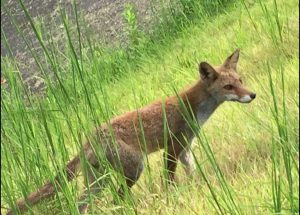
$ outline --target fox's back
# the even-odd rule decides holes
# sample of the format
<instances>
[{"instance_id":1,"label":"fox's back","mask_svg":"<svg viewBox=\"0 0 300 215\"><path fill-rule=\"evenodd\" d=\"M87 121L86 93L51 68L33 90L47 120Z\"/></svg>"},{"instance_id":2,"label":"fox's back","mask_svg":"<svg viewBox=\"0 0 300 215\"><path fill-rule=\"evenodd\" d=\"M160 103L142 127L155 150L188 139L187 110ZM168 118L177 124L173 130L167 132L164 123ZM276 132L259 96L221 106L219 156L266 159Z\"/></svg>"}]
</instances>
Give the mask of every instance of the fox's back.
<instances>
[{"instance_id":1,"label":"fox's back","mask_svg":"<svg viewBox=\"0 0 300 215\"><path fill-rule=\"evenodd\" d=\"M131 146L133 149L145 151L146 153L150 153L158 150L164 147L164 136L166 136L168 141L170 134L164 135L164 131L165 133L167 128L173 133L177 133L180 129L184 122L183 118L179 112L179 105L177 101L173 98L164 102L160 101L156 101L149 105L137 110L126 113L114 118L110 122L108 126L106 123L105 127L111 126L113 132L114 138L120 139L124 141L127 145ZM106 128L106 132L110 132L108 128Z\"/></svg>"}]
</instances>

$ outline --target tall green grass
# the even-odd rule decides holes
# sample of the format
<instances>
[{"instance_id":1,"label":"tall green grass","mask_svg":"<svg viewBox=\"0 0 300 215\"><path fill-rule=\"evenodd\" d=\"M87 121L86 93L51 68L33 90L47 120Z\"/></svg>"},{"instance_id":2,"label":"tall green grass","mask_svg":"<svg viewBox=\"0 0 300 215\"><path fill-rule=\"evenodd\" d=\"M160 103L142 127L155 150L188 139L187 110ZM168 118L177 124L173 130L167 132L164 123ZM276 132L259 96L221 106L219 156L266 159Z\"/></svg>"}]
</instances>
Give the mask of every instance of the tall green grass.
<instances>
[{"instance_id":1,"label":"tall green grass","mask_svg":"<svg viewBox=\"0 0 300 215\"><path fill-rule=\"evenodd\" d=\"M148 35L140 31L133 5L125 7L124 15L129 41L129 48L113 48L103 47L89 37L77 7L73 3L73 16L60 9L66 47L59 48L50 32L34 21L26 9L26 2L18 0L42 49L42 53L35 52L31 43L19 29L18 24L3 2L2 6L26 44L47 85L43 96L33 95L26 87L21 77L18 65L14 58L1 58L3 72L8 82L8 90L2 89L1 110L1 187L3 191L1 197L2 212L13 206L16 199L27 195L57 175L61 175L55 197L31 208L33 214L77 214L77 199L83 189L90 189L85 170L76 182L68 183L61 169L75 154L79 153L86 140L99 141L90 135L96 126L123 112L141 107L155 99L176 93L185 85L197 79L197 64L201 59L213 63L219 63L238 46L242 49L239 70L249 87L258 93L258 98L246 107L236 104L224 104L198 133L199 128L186 109L186 117L195 134L197 143L193 153L196 160L197 170L193 179L186 179L179 165L179 183L175 186L160 186L167 180L161 153L146 156L145 169L142 177L134 187L131 196L126 189L125 202L117 199L118 181L124 183L124 179L109 168L96 183L106 182L107 188L93 199L90 194L91 214L132 214L137 213L158 214L296 214L299 210L299 149L299 101L298 48L298 13L295 9L298 2L270 1L195 1L189 0L171 1L167 4L162 2L155 9L160 18L153 27L153 33ZM2 40L8 49L7 35L2 31ZM164 136L169 135L167 121L165 121ZM87 169L88 162L83 162L83 169ZM147 144L142 134L141 143ZM117 200L118 204L111 203L113 198ZM101 160L101 151L94 149L98 152Z\"/></svg>"}]
</instances>

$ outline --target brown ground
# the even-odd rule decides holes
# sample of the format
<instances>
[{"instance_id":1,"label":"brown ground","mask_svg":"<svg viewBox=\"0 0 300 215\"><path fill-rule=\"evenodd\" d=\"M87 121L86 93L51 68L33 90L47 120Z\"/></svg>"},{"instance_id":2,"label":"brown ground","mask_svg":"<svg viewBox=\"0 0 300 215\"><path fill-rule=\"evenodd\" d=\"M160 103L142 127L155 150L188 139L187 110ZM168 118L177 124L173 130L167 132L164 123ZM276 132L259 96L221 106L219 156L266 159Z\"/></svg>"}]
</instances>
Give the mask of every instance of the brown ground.
<instances>
[{"instance_id":1,"label":"brown ground","mask_svg":"<svg viewBox=\"0 0 300 215\"><path fill-rule=\"evenodd\" d=\"M135 6L137 13L139 25L143 28L151 22L152 12L150 2L149 0L85 0L83 1L79 1L78 7L89 26L94 32L97 39L107 44L126 44L126 38L124 30L124 19L122 15L124 8L127 3L131 3ZM16 30L4 8L3 4L8 8L16 19L20 28L29 41L31 41L35 50L40 51L40 47L19 4L19 0L7 0L1 3L1 29L8 39L13 55L20 64L21 73L24 80L30 87L34 91L40 90L43 86L42 79L38 78L39 75L33 59L23 40ZM57 32L58 27L53 25L59 25L60 21L58 8L59 4L59 0L25 0L25 5L29 11L34 20L44 20L44 27L54 29L54 34L59 40L59 34L64 31L61 29ZM3 37L1 37L1 57L8 56L10 55L3 41ZM67 9L69 15L71 12L71 0L67 0L60 3L62 7Z\"/></svg>"}]
</instances>

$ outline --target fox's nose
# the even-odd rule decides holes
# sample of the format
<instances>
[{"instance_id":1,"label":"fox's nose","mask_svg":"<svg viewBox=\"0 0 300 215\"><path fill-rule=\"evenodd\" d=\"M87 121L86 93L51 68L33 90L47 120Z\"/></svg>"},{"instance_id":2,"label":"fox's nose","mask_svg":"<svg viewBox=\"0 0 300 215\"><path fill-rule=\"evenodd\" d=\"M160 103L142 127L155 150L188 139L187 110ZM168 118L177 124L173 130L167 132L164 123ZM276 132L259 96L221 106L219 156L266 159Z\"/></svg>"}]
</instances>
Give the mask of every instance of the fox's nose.
<instances>
[{"instance_id":1,"label":"fox's nose","mask_svg":"<svg viewBox=\"0 0 300 215\"><path fill-rule=\"evenodd\" d=\"M251 99L255 99L256 95L255 93L251 93L250 96Z\"/></svg>"}]
</instances>

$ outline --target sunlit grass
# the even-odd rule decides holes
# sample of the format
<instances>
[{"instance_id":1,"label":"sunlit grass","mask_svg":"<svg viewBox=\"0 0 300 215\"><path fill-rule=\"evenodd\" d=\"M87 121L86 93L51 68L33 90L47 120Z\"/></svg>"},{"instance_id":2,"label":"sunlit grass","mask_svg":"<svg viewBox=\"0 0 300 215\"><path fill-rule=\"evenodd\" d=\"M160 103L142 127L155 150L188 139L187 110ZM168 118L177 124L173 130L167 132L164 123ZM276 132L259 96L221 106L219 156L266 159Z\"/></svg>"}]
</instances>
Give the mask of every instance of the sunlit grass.
<instances>
[{"instance_id":1,"label":"sunlit grass","mask_svg":"<svg viewBox=\"0 0 300 215\"><path fill-rule=\"evenodd\" d=\"M192 179L186 177L180 165L177 174L180 183L175 187L163 187L164 177L162 151L148 157L149 162L141 178L132 190L133 195L117 205L112 203L112 198L117 194L113 184L96 197L90 211L96 214L133 214L136 209L138 213L153 214L212 214L216 213L257 214L269 214L273 213L294 214L298 212L299 190L299 150L299 106L298 41L299 29L295 29L299 18L297 1L269 1L258 1L253 4L249 1L236 2L226 9L226 13L214 14L213 19L210 10L196 12L191 9L200 7L196 2L186 7L185 16L178 18L174 15L173 26L178 28L176 33L169 29L158 31L156 37L162 36L162 42L137 43L134 50L111 50L95 44L89 45L70 34L71 23L61 10L67 47L65 55L68 60L64 65L56 56L57 50L45 46L44 52L47 64L41 64L41 56L36 56L36 61L41 67L48 86L45 98L38 99L24 88L14 61L2 59L5 76L10 87L9 91L2 91L1 109L1 187L3 191L1 197L1 206L11 207L16 199L27 194L41 186L48 180L52 180L68 160L79 151L85 139L89 138L94 127L114 116L147 104L156 99L163 98L192 83L199 78L197 67L198 62L204 60L216 65L221 63L228 54L238 47L242 49L238 70L247 86L257 93L257 98L250 104L227 103L221 106L202 129L208 142L203 146L198 140L193 152L198 162L198 169ZM31 209L36 214L77 214L76 200L84 186L83 175L78 181L70 184L61 183L57 197L44 201ZM46 72L49 66L55 75L55 81L48 77ZM211 147L214 154L205 153L203 147ZM223 174L223 179L218 176L218 166ZM75 23L75 29L84 31ZM182 1L183 4L195 1ZM45 44L44 38L39 43ZM232 200L225 198L232 195ZM36 30L37 37L41 34ZM224 7L216 4L218 8Z\"/></svg>"}]
</instances>

